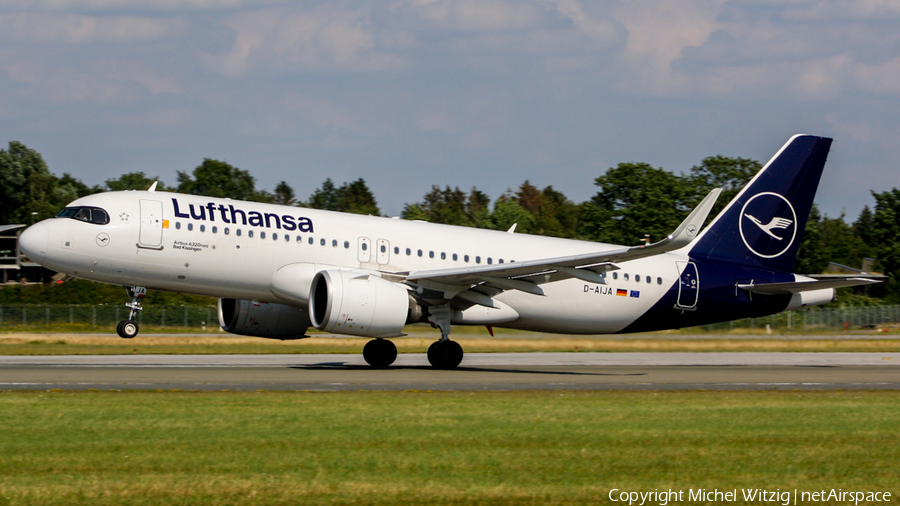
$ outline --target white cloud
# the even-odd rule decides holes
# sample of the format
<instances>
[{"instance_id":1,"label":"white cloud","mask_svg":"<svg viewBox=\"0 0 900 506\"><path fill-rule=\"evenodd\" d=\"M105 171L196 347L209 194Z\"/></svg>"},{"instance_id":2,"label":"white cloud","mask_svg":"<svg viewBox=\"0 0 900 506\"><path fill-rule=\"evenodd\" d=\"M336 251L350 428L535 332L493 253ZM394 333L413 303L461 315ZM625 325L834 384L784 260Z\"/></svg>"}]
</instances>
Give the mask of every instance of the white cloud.
<instances>
[{"instance_id":1,"label":"white cloud","mask_svg":"<svg viewBox=\"0 0 900 506\"><path fill-rule=\"evenodd\" d=\"M186 27L184 20L178 17L168 18L158 18L124 15L102 16L93 16L69 14L15 13L13 14L0 14L0 40L4 39L13 42L34 42L44 44L76 43L143 42L164 38L170 38L183 33Z\"/></svg>"},{"instance_id":2,"label":"white cloud","mask_svg":"<svg viewBox=\"0 0 900 506\"><path fill-rule=\"evenodd\" d=\"M375 71L396 68L402 64L402 60L395 56L378 50L366 12L349 11L342 9L320 8L309 11L298 9L277 8L237 14L224 20L222 24L233 29L238 34L231 51L223 55L207 55L205 59L210 66L224 75L233 76L242 75L251 68L291 72L306 71Z\"/></svg>"}]
</instances>

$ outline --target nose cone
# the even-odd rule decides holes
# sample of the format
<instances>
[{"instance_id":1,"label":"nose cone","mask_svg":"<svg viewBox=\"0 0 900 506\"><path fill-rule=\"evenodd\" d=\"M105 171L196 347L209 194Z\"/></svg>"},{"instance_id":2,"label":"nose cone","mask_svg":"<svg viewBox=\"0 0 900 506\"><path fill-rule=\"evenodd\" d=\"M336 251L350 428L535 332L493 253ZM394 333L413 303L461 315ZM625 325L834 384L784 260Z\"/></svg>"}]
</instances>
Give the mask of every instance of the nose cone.
<instances>
[{"instance_id":1,"label":"nose cone","mask_svg":"<svg viewBox=\"0 0 900 506\"><path fill-rule=\"evenodd\" d=\"M42 262L46 254L48 243L48 229L42 222L31 226L21 233L19 237L18 243L20 251L32 260L38 263Z\"/></svg>"}]
</instances>

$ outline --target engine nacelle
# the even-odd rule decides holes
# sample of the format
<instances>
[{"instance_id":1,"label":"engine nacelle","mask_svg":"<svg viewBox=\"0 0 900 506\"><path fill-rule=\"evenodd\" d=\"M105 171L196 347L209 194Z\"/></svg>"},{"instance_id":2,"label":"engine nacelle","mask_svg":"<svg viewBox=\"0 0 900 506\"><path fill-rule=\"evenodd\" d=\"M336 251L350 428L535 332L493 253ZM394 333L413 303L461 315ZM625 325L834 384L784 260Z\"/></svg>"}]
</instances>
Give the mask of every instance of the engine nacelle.
<instances>
[{"instance_id":1,"label":"engine nacelle","mask_svg":"<svg viewBox=\"0 0 900 506\"><path fill-rule=\"evenodd\" d=\"M823 288L825 289L810 290L792 294L791 300L785 310L793 310L818 305L826 304L835 300L837 291L833 288Z\"/></svg>"},{"instance_id":2,"label":"engine nacelle","mask_svg":"<svg viewBox=\"0 0 900 506\"><path fill-rule=\"evenodd\" d=\"M304 338L309 325L309 314L303 309L282 304L232 299L225 298L218 301L218 316L221 327L226 331L234 334L266 338L287 340Z\"/></svg>"},{"instance_id":3,"label":"engine nacelle","mask_svg":"<svg viewBox=\"0 0 900 506\"><path fill-rule=\"evenodd\" d=\"M414 305L404 285L392 282L376 276L332 269L318 272L313 279L309 300L309 312L312 325L323 331L367 337L395 337L403 335L402 330Z\"/></svg>"}]
</instances>

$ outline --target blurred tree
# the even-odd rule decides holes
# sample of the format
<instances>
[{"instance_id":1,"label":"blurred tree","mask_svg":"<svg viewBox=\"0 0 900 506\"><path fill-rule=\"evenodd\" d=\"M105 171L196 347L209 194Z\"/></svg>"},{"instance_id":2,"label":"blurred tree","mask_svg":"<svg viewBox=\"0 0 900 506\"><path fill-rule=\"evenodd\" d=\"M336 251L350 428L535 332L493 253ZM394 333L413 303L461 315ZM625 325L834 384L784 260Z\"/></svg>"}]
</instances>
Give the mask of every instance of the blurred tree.
<instances>
[{"instance_id":1,"label":"blurred tree","mask_svg":"<svg viewBox=\"0 0 900 506\"><path fill-rule=\"evenodd\" d=\"M313 193L305 204L306 207L326 210L379 216L380 212L374 195L368 187L364 179L360 178L350 183L345 183L340 187L336 187L329 177L327 178L320 188Z\"/></svg>"},{"instance_id":2,"label":"blurred tree","mask_svg":"<svg viewBox=\"0 0 900 506\"><path fill-rule=\"evenodd\" d=\"M590 202L581 206L581 218L578 230L580 236L591 240L626 245L637 245L648 235L651 242L659 241L676 228L688 213L685 202L692 194L684 179L660 168L656 168L644 163L622 163L596 179L594 184L601 189Z\"/></svg>"},{"instance_id":3,"label":"blurred tree","mask_svg":"<svg viewBox=\"0 0 900 506\"><path fill-rule=\"evenodd\" d=\"M265 201L267 193L255 191L255 179L248 172L232 166L226 162L205 158L203 163L194 169L192 175L181 171L177 172L178 182L177 191L183 193L241 200Z\"/></svg>"},{"instance_id":4,"label":"blurred tree","mask_svg":"<svg viewBox=\"0 0 900 506\"><path fill-rule=\"evenodd\" d=\"M170 190L165 185L157 176L148 177L142 172L132 172L124 174L118 178L110 178L105 181L106 188L110 191L143 190L149 189L154 182L158 182L157 191L166 191Z\"/></svg>"},{"instance_id":5,"label":"blurred tree","mask_svg":"<svg viewBox=\"0 0 900 506\"><path fill-rule=\"evenodd\" d=\"M10 141L8 150L0 150L0 193L4 197L0 203L0 223L29 223L33 220L39 220L55 216L66 204L80 197L101 191L98 187L90 188L67 173L60 179L51 173L40 154L17 141Z\"/></svg>"},{"instance_id":6,"label":"blurred tree","mask_svg":"<svg viewBox=\"0 0 900 506\"><path fill-rule=\"evenodd\" d=\"M822 217L817 205L813 204L811 208L809 217L801 241L793 267L793 272L804 274L818 274L823 272L827 266L828 260L823 257L822 252Z\"/></svg>"},{"instance_id":7,"label":"blurred tree","mask_svg":"<svg viewBox=\"0 0 900 506\"><path fill-rule=\"evenodd\" d=\"M731 158L718 155L705 158L700 164L691 168L690 173L686 178L686 184L691 193L686 200L687 207L694 208L713 188L722 188L722 192L717 201L709 217L715 217L755 175L762 167L759 161L742 158Z\"/></svg>"},{"instance_id":8,"label":"blurred tree","mask_svg":"<svg viewBox=\"0 0 900 506\"><path fill-rule=\"evenodd\" d=\"M493 211L491 214L491 228L498 230L509 230L512 225L517 224L515 233L525 233L532 234L536 233L536 222L534 216L526 209L511 198L506 196L502 196L495 202Z\"/></svg>"},{"instance_id":9,"label":"blurred tree","mask_svg":"<svg viewBox=\"0 0 900 506\"><path fill-rule=\"evenodd\" d=\"M895 188L891 190L879 193L872 193L876 201L875 210L872 222L872 237L876 261L882 272L891 277L881 287L875 286L871 293L875 294L882 293L892 302L900 302L900 189Z\"/></svg>"},{"instance_id":10,"label":"blurred tree","mask_svg":"<svg viewBox=\"0 0 900 506\"><path fill-rule=\"evenodd\" d=\"M463 226L490 228L490 198L473 187L468 195L457 187L452 189L447 185L443 190L438 186L432 186L431 190L425 195L422 202L406 205L401 215L405 219L419 219L435 223Z\"/></svg>"},{"instance_id":11,"label":"blurred tree","mask_svg":"<svg viewBox=\"0 0 900 506\"><path fill-rule=\"evenodd\" d=\"M296 201L294 190L285 181L281 181L276 187L274 191L274 203L281 205L294 206Z\"/></svg>"}]
</instances>

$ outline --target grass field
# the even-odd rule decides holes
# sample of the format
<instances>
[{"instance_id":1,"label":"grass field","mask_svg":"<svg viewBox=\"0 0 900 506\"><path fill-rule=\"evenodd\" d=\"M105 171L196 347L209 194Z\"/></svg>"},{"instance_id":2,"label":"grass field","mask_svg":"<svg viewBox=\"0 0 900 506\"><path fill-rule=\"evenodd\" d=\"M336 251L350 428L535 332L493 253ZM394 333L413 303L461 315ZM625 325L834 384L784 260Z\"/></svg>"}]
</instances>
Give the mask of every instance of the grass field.
<instances>
[{"instance_id":1,"label":"grass field","mask_svg":"<svg viewBox=\"0 0 900 506\"><path fill-rule=\"evenodd\" d=\"M2 392L0 398L0 504L80 505L378 504L608 504L608 489L651 491L655 489L736 488L891 491L895 502L900 492L900 394L889 392L656 392L542 392L484 393L372 392L368 393Z\"/></svg>"},{"instance_id":2,"label":"grass field","mask_svg":"<svg viewBox=\"0 0 900 506\"><path fill-rule=\"evenodd\" d=\"M468 352L525 352L548 351L579 352L681 352L725 351L794 352L900 352L900 340L897 335L858 334L847 336L787 336L739 335L711 337L661 333L622 337L568 336L523 333L502 335L494 338L485 335L460 333L453 335ZM228 335L142 335L130 340L122 339L114 335L46 333L0 333L0 355L176 354L343 353L360 353L368 339L316 337L294 341L283 341ZM400 353L423 353L438 336L436 332L431 334L419 333L406 338L393 339Z\"/></svg>"}]
</instances>

